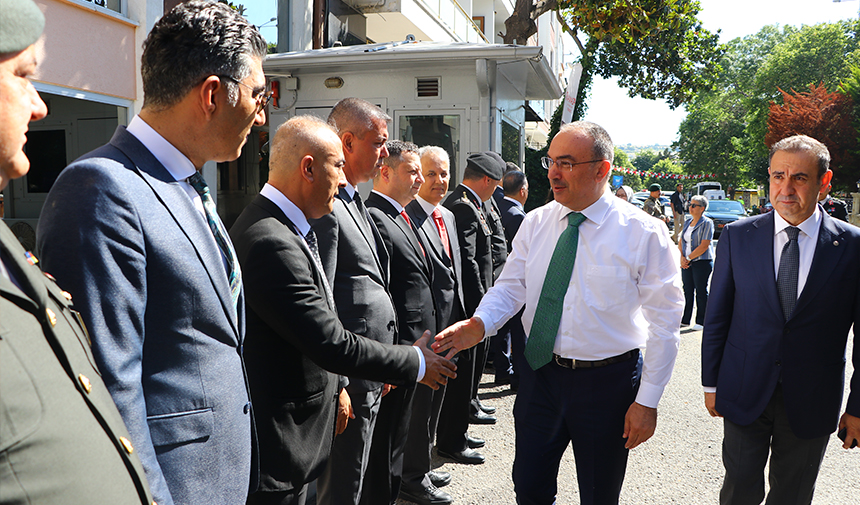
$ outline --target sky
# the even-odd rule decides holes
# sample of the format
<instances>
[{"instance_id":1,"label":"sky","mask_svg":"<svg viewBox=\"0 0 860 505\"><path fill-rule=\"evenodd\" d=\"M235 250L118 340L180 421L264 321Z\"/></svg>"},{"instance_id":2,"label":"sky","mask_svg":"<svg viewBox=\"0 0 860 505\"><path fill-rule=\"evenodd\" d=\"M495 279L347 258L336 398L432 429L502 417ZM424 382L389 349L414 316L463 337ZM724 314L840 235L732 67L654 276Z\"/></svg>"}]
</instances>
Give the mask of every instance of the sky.
<instances>
[{"instance_id":1,"label":"sky","mask_svg":"<svg viewBox=\"0 0 860 505\"><path fill-rule=\"evenodd\" d=\"M700 0L701 8L699 16L705 28L711 31L721 30L720 37L721 42L756 33L761 27L769 24L792 25L813 24L857 17L860 9L860 0L844 0L840 3L829 0ZM585 119L598 123L608 130L615 144L650 145L654 144L669 145L677 139L678 127L686 114L682 107L673 111L664 102L628 97L625 89L619 87L614 80L604 80L597 77L594 81ZM264 25L260 31L267 40L274 43L277 38L276 22L269 22L277 13L277 0L232 0L237 4L242 4L246 7L249 20L256 25ZM570 47L577 51L571 40ZM578 55L572 53L571 60Z\"/></svg>"}]
</instances>

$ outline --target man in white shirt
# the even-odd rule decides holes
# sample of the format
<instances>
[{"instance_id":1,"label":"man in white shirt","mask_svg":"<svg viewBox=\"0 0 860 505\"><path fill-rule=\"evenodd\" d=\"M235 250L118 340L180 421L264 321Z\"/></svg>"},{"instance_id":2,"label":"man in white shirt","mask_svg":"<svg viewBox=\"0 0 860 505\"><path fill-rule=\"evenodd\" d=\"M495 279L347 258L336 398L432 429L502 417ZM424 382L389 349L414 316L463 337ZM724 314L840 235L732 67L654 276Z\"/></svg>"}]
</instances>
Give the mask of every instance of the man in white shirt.
<instances>
[{"instance_id":1,"label":"man in white shirt","mask_svg":"<svg viewBox=\"0 0 860 505\"><path fill-rule=\"evenodd\" d=\"M765 496L764 469L770 455L768 504L809 504L830 434L844 428L844 449L860 438L860 376L855 372L845 411L841 417L847 336L853 324L856 336L860 312L860 229L828 216L818 204L819 193L831 182L830 155L826 145L805 135L798 135L780 140L771 148L769 169L771 198L775 211L728 225L720 235L702 339L702 378L706 408L713 417L724 417L723 461L727 473L719 497L721 505L760 504ZM860 367L860 354L854 351L854 368Z\"/></svg>"},{"instance_id":2,"label":"man in white shirt","mask_svg":"<svg viewBox=\"0 0 860 505\"><path fill-rule=\"evenodd\" d=\"M455 352L475 344L494 332L525 305L522 320L528 336L525 354L533 373L523 375L515 408L516 448L513 475L518 504L549 504L555 502L557 470L563 452L572 441L582 504L618 503L629 450L646 441L655 432L658 402L671 375L679 343L679 326L683 308L679 268L671 252L673 244L665 226L612 196L608 191L614 145L604 129L590 122L577 122L563 126L550 145L548 157L543 159L555 200L528 214L514 239L512 252L502 275L486 295L472 318L455 324L436 336L436 350Z\"/></svg>"},{"instance_id":3,"label":"man in white shirt","mask_svg":"<svg viewBox=\"0 0 860 505\"><path fill-rule=\"evenodd\" d=\"M38 242L44 266L71 292L89 330L95 360L129 431L134 451L140 455L155 500L159 505L242 503L257 482L252 453L252 414L242 355L245 325L241 274L232 245L214 208L209 190L199 173L206 162L236 160L253 125L264 125L268 95L262 66L267 44L253 25L225 4L193 0L178 5L155 23L144 44L141 66L145 106L127 127L120 125L109 143L82 157L63 171L49 193L38 230Z\"/></svg>"}]
</instances>

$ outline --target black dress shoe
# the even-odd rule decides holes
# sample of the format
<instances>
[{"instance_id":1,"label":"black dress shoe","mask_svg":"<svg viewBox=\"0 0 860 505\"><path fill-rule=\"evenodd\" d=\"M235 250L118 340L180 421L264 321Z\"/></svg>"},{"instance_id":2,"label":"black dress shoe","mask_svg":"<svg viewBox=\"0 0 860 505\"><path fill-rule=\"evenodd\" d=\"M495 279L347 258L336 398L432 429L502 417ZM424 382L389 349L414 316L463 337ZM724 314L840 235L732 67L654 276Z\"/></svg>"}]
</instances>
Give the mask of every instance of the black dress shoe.
<instances>
[{"instance_id":1,"label":"black dress shoe","mask_svg":"<svg viewBox=\"0 0 860 505\"><path fill-rule=\"evenodd\" d=\"M438 489L435 486L431 485L430 486L420 490L411 491L411 490L405 488L401 488L400 493L400 498L421 505L427 505L450 504L453 500L450 495Z\"/></svg>"},{"instance_id":2,"label":"black dress shoe","mask_svg":"<svg viewBox=\"0 0 860 505\"><path fill-rule=\"evenodd\" d=\"M467 448L462 451L450 453L437 449L439 456L450 459L463 464L483 464L485 460L484 456L476 451Z\"/></svg>"},{"instance_id":3,"label":"black dress shoe","mask_svg":"<svg viewBox=\"0 0 860 505\"><path fill-rule=\"evenodd\" d=\"M478 412L477 414L473 413L470 413L469 418L469 424L496 424L497 418L493 416L487 414L483 412Z\"/></svg>"},{"instance_id":4,"label":"black dress shoe","mask_svg":"<svg viewBox=\"0 0 860 505\"><path fill-rule=\"evenodd\" d=\"M477 437L473 437L467 434L466 436L467 446L472 449L480 448L485 446L485 441Z\"/></svg>"},{"instance_id":5,"label":"black dress shoe","mask_svg":"<svg viewBox=\"0 0 860 505\"><path fill-rule=\"evenodd\" d=\"M451 483L452 479L451 474L447 472L439 471L431 471L427 474L432 485L438 488L443 487Z\"/></svg>"},{"instance_id":6,"label":"black dress shoe","mask_svg":"<svg viewBox=\"0 0 860 505\"><path fill-rule=\"evenodd\" d=\"M486 406L482 404L479 400L473 398L472 402L473 406L477 408L477 410L483 411L486 414L492 415L496 412L496 408L491 406ZM476 408L471 409L474 411Z\"/></svg>"}]
</instances>

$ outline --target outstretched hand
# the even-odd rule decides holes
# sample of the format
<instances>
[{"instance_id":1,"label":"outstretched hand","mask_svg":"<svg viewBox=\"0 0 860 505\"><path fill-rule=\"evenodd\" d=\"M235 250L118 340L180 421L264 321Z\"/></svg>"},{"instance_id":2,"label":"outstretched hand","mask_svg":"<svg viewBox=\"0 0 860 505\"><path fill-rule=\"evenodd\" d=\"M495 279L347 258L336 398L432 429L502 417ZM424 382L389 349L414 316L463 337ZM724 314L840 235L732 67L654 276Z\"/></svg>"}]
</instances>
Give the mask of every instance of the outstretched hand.
<instances>
[{"instance_id":1,"label":"outstretched hand","mask_svg":"<svg viewBox=\"0 0 860 505\"><path fill-rule=\"evenodd\" d=\"M448 378L456 378L456 365L432 351L429 346L431 335L428 329L417 342L413 345L418 347L424 355L426 368L424 376L420 383L424 384L430 387L434 390L438 390L440 386L447 384Z\"/></svg>"},{"instance_id":2,"label":"outstretched hand","mask_svg":"<svg viewBox=\"0 0 860 505\"><path fill-rule=\"evenodd\" d=\"M484 325L480 318L473 317L469 319L455 323L435 336L436 342L431 346L435 352L441 353L447 350L446 359L450 359L460 351L475 346L483 340L485 331Z\"/></svg>"}]
</instances>

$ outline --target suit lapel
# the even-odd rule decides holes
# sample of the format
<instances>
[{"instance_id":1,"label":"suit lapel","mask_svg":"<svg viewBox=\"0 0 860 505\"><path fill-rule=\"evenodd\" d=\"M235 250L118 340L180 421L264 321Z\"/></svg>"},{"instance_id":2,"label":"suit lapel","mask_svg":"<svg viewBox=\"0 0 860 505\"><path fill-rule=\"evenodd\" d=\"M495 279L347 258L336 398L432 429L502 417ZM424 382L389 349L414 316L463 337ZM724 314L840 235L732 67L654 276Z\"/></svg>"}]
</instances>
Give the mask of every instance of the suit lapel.
<instances>
[{"instance_id":1,"label":"suit lapel","mask_svg":"<svg viewBox=\"0 0 860 505\"><path fill-rule=\"evenodd\" d=\"M428 249L438 258L441 263L447 267L451 268L451 259L444 250L444 246L439 235L436 225L432 218L425 213L423 208L416 201L412 201L406 208L408 214L423 237Z\"/></svg>"},{"instance_id":2,"label":"suit lapel","mask_svg":"<svg viewBox=\"0 0 860 505\"><path fill-rule=\"evenodd\" d=\"M242 341L238 325L238 317L232 301L230 288L220 251L205 220L196 209L185 191L156 158L133 136L120 126L110 143L127 155L136 166L138 173L189 240L208 276L234 331L237 342Z\"/></svg>"},{"instance_id":3,"label":"suit lapel","mask_svg":"<svg viewBox=\"0 0 860 505\"><path fill-rule=\"evenodd\" d=\"M424 269L424 274L429 278L429 265L417 237L416 232L397 210L393 206L389 201L372 192L368 199L368 203L372 202L375 207L383 211L395 224L402 234L404 239L409 243L413 251L422 262Z\"/></svg>"},{"instance_id":4,"label":"suit lapel","mask_svg":"<svg viewBox=\"0 0 860 505\"><path fill-rule=\"evenodd\" d=\"M774 238L774 216L770 214L765 217L754 222L755 230L751 237L739 237L735 240L739 239L745 243L744 253L755 265L754 270L770 308L781 318L783 314L776 285L774 260L773 256Z\"/></svg>"},{"instance_id":5,"label":"suit lapel","mask_svg":"<svg viewBox=\"0 0 860 505\"><path fill-rule=\"evenodd\" d=\"M829 279L840 261L846 248L845 238L837 227L835 220L829 217L826 213L822 211L822 221L817 240L812 262L805 285L799 297L793 313L796 314L812 301L820 291L829 283Z\"/></svg>"}]
</instances>

